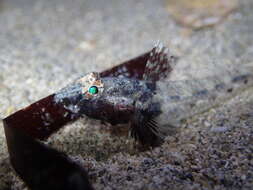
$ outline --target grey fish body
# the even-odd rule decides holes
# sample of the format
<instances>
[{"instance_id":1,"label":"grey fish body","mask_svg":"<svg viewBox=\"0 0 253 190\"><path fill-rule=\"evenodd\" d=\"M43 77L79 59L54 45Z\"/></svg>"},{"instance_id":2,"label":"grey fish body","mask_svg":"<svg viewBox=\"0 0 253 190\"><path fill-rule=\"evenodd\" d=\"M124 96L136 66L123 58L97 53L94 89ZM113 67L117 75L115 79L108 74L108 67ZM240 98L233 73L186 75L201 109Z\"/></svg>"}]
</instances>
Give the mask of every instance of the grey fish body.
<instances>
[{"instance_id":1,"label":"grey fish body","mask_svg":"<svg viewBox=\"0 0 253 190\"><path fill-rule=\"evenodd\" d=\"M81 78L55 95L55 102L63 104L64 108L79 116L84 115L110 123L113 125L122 124L129 124L131 129L131 135L144 144L154 145L156 141L161 139L171 131L171 126L180 126L182 120L205 111L213 107L222 103L244 89L253 85L253 64L246 65L224 64L219 64L216 62L200 64L198 68L194 68L194 64L177 64L175 57L170 55L167 48L158 43L149 54L144 55L149 57L144 60L145 66L137 67L135 62L128 62L120 66L106 74L92 73ZM92 87L97 87L97 93L93 94L88 90ZM131 63L132 68L128 72L126 67ZM181 66L186 66L185 69L179 70ZM142 62L144 57L141 57Z\"/></svg>"},{"instance_id":2,"label":"grey fish body","mask_svg":"<svg viewBox=\"0 0 253 190\"><path fill-rule=\"evenodd\" d=\"M182 120L205 111L217 105L222 103L244 89L253 85L253 75L250 70L237 67L228 71L220 71L215 75L204 78L173 81L174 80L159 80L155 82L121 77L101 77L96 73L92 73L85 76L78 80L73 84L57 93L55 97L55 101L63 104L65 108L78 115L83 115L111 123L112 125L121 124L130 124L132 137L133 136L144 144L154 144L157 140L161 139L171 131L171 126L179 126ZM98 94L91 94L88 89L93 86L97 86Z\"/></svg>"},{"instance_id":3,"label":"grey fish body","mask_svg":"<svg viewBox=\"0 0 253 190\"><path fill-rule=\"evenodd\" d=\"M113 125L122 124L129 124L131 128L131 135L144 144L153 144L159 141L160 137L158 134L158 128L152 119L156 117L161 113L161 109L160 102L154 102L152 97L155 95L155 83L136 79L112 77L100 77L98 73L90 73L79 79L70 85L56 93L53 100L58 104L60 104L69 111L76 117L78 117L83 115L109 123ZM97 93L92 93L89 89L95 87L97 88Z\"/></svg>"}]
</instances>

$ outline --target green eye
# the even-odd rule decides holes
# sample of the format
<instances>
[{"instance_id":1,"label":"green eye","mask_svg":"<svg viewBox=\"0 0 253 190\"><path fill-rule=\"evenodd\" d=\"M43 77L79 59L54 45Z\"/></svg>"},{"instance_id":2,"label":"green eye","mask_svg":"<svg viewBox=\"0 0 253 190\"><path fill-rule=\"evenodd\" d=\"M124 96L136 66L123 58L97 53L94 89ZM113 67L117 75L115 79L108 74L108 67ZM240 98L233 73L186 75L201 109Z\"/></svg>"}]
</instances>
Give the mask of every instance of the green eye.
<instances>
[{"instance_id":1,"label":"green eye","mask_svg":"<svg viewBox=\"0 0 253 190\"><path fill-rule=\"evenodd\" d=\"M98 88L95 86L91 86L89 89L89 93L92 94L97 94L98 92Z\"/></svg>"}]
</instances>

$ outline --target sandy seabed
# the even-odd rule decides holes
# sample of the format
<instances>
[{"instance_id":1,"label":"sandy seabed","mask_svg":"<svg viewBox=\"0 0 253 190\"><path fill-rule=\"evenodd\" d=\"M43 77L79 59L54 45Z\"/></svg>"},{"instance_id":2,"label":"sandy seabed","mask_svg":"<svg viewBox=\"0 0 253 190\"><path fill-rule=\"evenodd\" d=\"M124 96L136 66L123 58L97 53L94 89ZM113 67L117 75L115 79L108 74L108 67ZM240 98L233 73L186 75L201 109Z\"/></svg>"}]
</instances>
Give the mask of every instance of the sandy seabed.
<instances>
[{"instance_id":1,"label":"sandy seabed","mask_svg":"<svg viewBox=\"0 0 253 190\"><path fill-rule=\"evenodd\" d=\"M160 40L175 54L179 57L179 64L182 69L175 73L175 77L185 75L185 71L190 69L195 70L202 66L215 63L224 64L230 63L248 64L253 62L253 2L249 0L240 1L238 8L222 23L216 26L197 31L192 31L176 24L165 7L164 1L157 0L155 4L152 0L128 1L109 0L98 3L92 0L83 1L79 0L70 1L66 0L41 0L5 1L1 0L0 5L0 116L2 118L63 87L74 79L88 72L103 70L151 49L156 40ZM154 149L146 151L140 151L131 138L124 136L116 136L108 132L111 128L103 126L98 122L85 118L66 127L53 136L47 143L54 147L67 153L86 168L93 184L96 189L227 189L252 189L253 183L253 117L252 113L253 103L252 89L247 89L222 105L190 119L185 122L179 130L167 137L163 145ZM0 127L0 190L22 190L27 187L16 177L9 164L3 128L1 122Z\"/></svg>"}]
</instances>

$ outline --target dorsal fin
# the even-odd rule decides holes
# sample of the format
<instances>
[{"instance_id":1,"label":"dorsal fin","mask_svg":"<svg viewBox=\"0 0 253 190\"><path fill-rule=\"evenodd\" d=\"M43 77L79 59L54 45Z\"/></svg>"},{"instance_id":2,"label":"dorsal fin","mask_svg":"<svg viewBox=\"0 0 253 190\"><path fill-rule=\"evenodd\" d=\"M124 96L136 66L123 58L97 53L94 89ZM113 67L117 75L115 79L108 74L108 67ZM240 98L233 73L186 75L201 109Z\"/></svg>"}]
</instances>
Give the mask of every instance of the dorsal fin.
<instances>
[{"instance_id":1,"label":"dorsal fin","mask_svg":"<svg viewBox=\"0 0 253 190\"><path fill-rule=\"evenodd\" d=\"M122 76L128 78L133 78L143 80L153 81L157 81L166 78L173 69L176 61L176 57L169 55L168 49L164 47L161 43L157 43L154 48L150 51L143 54L135 58L129 60L109 69L104 71L100 73L101 77L118 77Z\"/></svg>"},{"instance_id":2,"label":"dorsal fin","mask_svg":"<svg viewBox=\"0 0 253 190\"><path fill-rule=\"evenodd\" d=\"M155 46L150 53L149 58L147 61L143 77L144 80L152 81L156 81L161 80L165 78L170 74L174 67L176 63L176 59L174 56L170 55L168 48L164 47L162 43L158 42Z\"/></svg>"}]
</instances>

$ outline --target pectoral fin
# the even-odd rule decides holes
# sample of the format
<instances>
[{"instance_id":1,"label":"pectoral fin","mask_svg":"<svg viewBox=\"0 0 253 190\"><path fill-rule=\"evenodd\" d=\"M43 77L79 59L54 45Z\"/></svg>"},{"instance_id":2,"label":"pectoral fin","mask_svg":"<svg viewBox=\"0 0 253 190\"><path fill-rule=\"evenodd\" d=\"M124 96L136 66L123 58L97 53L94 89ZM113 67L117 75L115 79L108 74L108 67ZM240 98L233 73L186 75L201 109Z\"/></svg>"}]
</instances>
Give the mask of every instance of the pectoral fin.
<instances>
[{"instance_id":1,"label":"pectoral fin","mask_svg":"<svg viewBox=\"0 0 253 190\"><path fill-rule=\"evenodd\" d=\"M151 119L148 120L140 122L135 120L136 121L131 122L131 136L141 143L143 145L153 146L157 146L161 144L163 141L163 135L160 133L159 126L155 120Z\"/></svg>"}]
</instances>

